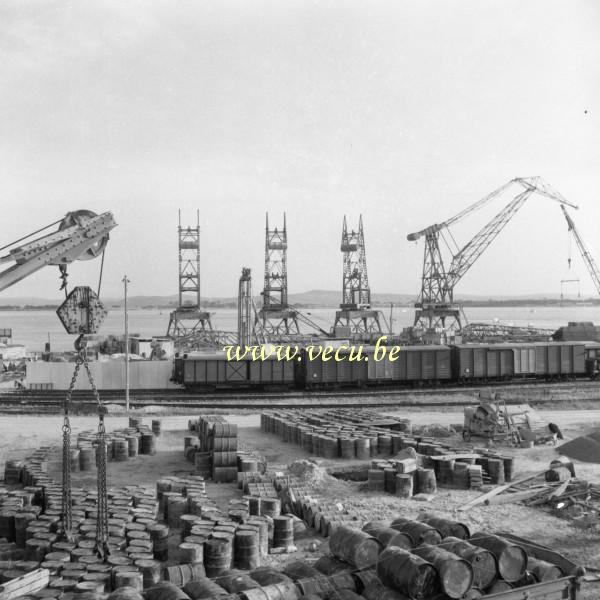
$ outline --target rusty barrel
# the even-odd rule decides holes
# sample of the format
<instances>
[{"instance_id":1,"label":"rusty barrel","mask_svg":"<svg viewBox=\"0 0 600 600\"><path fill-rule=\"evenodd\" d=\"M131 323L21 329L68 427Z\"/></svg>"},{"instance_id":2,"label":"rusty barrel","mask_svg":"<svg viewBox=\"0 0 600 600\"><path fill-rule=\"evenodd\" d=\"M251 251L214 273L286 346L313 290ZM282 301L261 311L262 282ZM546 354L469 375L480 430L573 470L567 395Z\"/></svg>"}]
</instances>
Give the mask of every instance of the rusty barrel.
<instances>
[{"instance_id":1,"label":"rusty barrel","mask_svg":"<svg viewBox=\"0 0 600 600\"><path fill-rule=\"evenodd\" d=\"M428 544L424 544L412 550L413 553L434 565L438 573L440 581L440 585L444 593L451 598L457 599L462 597L471 587L473 582L473 570L469 562L446 550L437 546L433 546Z\"/></svg>"},{"instance_id":2,"label":"rusty barrel","mask_svg":"<svg viewBox=\"0 0 600 600\"><path fill-rule=\"evenodd\" d=\"M203 545L186 542L182 542L178 547L181 559L184 564L188 564L203 563Z\"/></svg>"},{"instance_id":3,"label":"rusty barrel","mask_svg":"<svg viewBox=\"0 0 600 600\"><path fill-rule=\"evenodd\" d=\"M203 564L199 563L195 563L191 564L183 564L166 567L164 570L164 579L169 582L177 586L181 587L192 581L201 577L205 577L206 573Z\"/></svg>"},{"instance_id":4,"label":"rusty barrel","mask_svg":"<svg viewBox=\"0 0 600 600\"><path fill-rule=\"evenodd\" d=\"M203 600L209 598L217 598L228 594L227 590L210 579L206 577L202 577L189 582L183 587L183 591L193 600Z\"/></svg>"},{"instance_id":5,"label":"rusty barrel","mask_svg":"<svg viewBox=\"0 0 600 600\"><path fill-rule=\"evenodd\" d=\"M520 580L526 571L528 558L526 553L523 548L500 537L490 533L484 532L477 532L470 537L470 543L488 550L495 555L497 561L499 575L507 582L514 582Z\"/></svg>"},{"instance_id":6,"label":"rusty barrel","mask_svg":"<svg viewBox=\"0 0 600 600\"><path fill-rule=\"evenodd\" d=\"M376 564L382 545L379 541L364 531L352 529L345 526L340 526L334 530L330 538L329 543L331 552L337 557L349 563L359 569L365 569Z\"/></svg>"},{"instance_id":7,"label":"rusty barrel","mask_svg":"<svg viewBox=\"0 0 600 600\"><path fill-rule=\"evenodd\" d=\"M300 596L300 591L296 585L291 581L289 582L271 584L267 586L245 590L240 593L240 597L245 600L297 600Z\"/></svg>"},{"instance_id":8,"label":"rusty barrel","mask_svg":"<svg viewBox=\"0 0 600 600\"><path fill-rule=\"evenodd\" d=\"M324 575L332 575L339 572L347 571L349 566L346 562L339 559L332 555L322 555L314 565L314 568Z\"/></svg>"},{"instance_id":9,"label":"rusty barrel","mask_svg":"<svg viewBox=\"0 0 600 600\"><path fill-rule=\"evenodd\" d=\"M409 600L408 596L394 590L384 585L379 578L374 570L365 570L354 573L357 583L358 590L366 600Z\"/></svg>"},{"instance_id":10,"label":"rusty barrel","mask_svg":"<svg viewBox=\"0 0 600 600\"><path fill-rule=\"evenodd\" d=\"M395 493L397 497L404 498L409 498L413 496L414 488L414 478L412 473L397 473L395 476Z\"/></svg>"},{"instance_id":11,"label":"rusty barrel","mask_svg":"<svg viewBox=\"0 0 600 600\"><path fill-rule=\"evenodd\" d=\"M177 586L169 582L162 582L144 591L144 596L145 600L190 600L188 595Z\"/></svg>"},{"instance_id":12,"label":"rusty barrel","mask_svg":"<svg viewBox=\"0 0 600 600\"><path fill-rule=\"evenodd\" d=\"M527 570L532 573L538 582L543 582L555 580L563 577L563 572L561 568L556 565L549 562L531 557L529 557L528 560Z\"/></svg>"},{"instance_id":13,"label":"rusty barrel","mask_svg":"<svg viewBox=\"0 0 600 600\"><path fill-rule=\"evenodd\" d=\"M141 592L143 589L143 574L138 571L120 571L115 573L113 578L114 582L113 587L116 589L125 587L129 587Z\"/></svg>"},{"instance_id":14,"label":"rusty barrel","mask_svg":"<svg viewBox=\"0 0 600 600\"><path fill-rule=\"evenodd\" d=\"M154 558L158 560L166 560L168 557L168 544L169 528L167 525L156 523L158 524L153 525L148 528L148 532L153 543L153 550Z\"/></svg>"},{"instance_id":15,"label":"rusty barrel","mask_svg":"<svg viewBox=\"0 0 600 600\"><path fill-rule=\"evenodd\" d=\"M467 525L456 521L434 516L424 516L419 520L437 529L442 535L445 538L450 536L456 538L467 540L470 536L470 531Z\"/></svg>"},{"instance_id":16,"label":"rusty barrel","mask_svg":"<svg viewBox=\"0 0 600 600\"><path fill-rule=\"evenodd\" d=\"M273 548L286 548L293 545L294 537L293 521L289 516L281 515L273 518Z\"/></svg>"},{"instance_id":17,"label":"rusty barrel","mask_svg":"<svg viewBox=\"0 0 600 600\"><path fill-rule=\"evenodd\" d=\"M207 577L216 577L227 571L230 568L232 556L232 545L230 540L215 538L211 538L204 543L204 564Z\"/></svg>"},{"instance_id":18,"label":"rusty barrel","mask_svg":"<svg viewBox=\"0 0 600 600\"><path fill-rule=\"evenodd\" d=\"M436 493L437 489L436 478L434 469L422 468L417 468L417 493L421 493L432 494Z\"/></svg>"},{"instance_id":19,"label":"rusty barrel","mask_svg":"<svg viewBox=\"0 0 600 600\"><path fill-rule=\"evenodd\" d=\"M250 576L261 586L268 586L277 583L287 583L292 582L292 579L276 568L268 566L260 566L250 572Z\"/></svg>"},{"instance_id":20,"label":"rusty barrel","mask_svg":"<svg viewBox=\"0 0 600 600\"><path fill-rule=\"evenodd\" d=\"M488 550L474 545L464 540L450 536L443 539L438 546L466 560L471 564L473 571L473 585L478 588L484 589L488 587L497 579L498 573L497 561L495 555Z\"/></svg>"},{"instance_id":21,"label":"rusty barrel","mask_svg":"<svg viewBox=\"0 0 600 600\"><path fill-rule=\"evenodd\" d=\"M383 547L394 546L409 550L414 546L413 538L408 534L389 527L384 527L382 528L374 528L369 530L368 533L379 541Z\"/></svg>"},{"instance_id":22,"label":"rusty barrel","mask_svg":"<svg viewBox=\"0 0 600 600\"><path fill-rule=\"evenodd\" d=\"M257 531L253 530L240 530L238 529L235 534L234 543L234 563L237 568L242 569L249 570L257 568L260 564L260 558L259 535Z\"/></svg>"},{"instance_id":23,"label":"rusty barrel","mask_svg":"<svg viewBox=\"0 0 600 600\"><path fill-rule=\"evenodd\" d=\"M435 545L439 543L442 539L442 534L435 528L422 522L409 520L403 523L396 523L396 519L392 524L392 528L407 534L411 537L415 545L418 546L425 543Z\"/></svg>"},{"instance_id":24,"label":"rusty barrel","mask_svg":"<svg viewBox=\"0 0 600 600\"><path fill-rule=\"evenodd\" d=\"M156 444L155 435L151 432L143 432L141 436L141 454L150 455L154 455L156 452Z\"/></svg>"},{"instance_id":25,"label":"rusty barrel","mask_svg":"<svg viewBox=\"0 0 600 600\"><path fill-rule=\"evenodd\" d=\"M440 590L438 573L433 565L420 557L400 548L390 546L380 554L376 569L378 576L385 585L415 600L423 600L428 599Z\"/></svg>"},{"instance_id":26,"label":"rusty barrel","mask_svg":"<svg viewBox=\"0 0 600 600\"><path fill-rule=\"evenodd\" d=\"M151 559L140 559L135 561L135 566L141 571L143 578L143 583L144 589L149 588L155 585L160 581L161 573L161 564L159 561Z\"/></svg>"}]
</instances>

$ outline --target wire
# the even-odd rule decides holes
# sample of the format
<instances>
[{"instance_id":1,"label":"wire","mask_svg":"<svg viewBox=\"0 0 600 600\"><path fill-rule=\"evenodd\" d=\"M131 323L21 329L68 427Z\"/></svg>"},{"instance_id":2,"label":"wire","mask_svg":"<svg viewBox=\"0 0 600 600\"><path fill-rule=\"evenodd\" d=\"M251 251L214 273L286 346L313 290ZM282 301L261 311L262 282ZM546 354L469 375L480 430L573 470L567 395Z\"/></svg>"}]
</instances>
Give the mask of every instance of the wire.
<instances>
[{"instance_id":1,"label":"wire","mask_svg":"<svg viewBox=\"0 0 600 600\"><path fill-rule=\"evenodd\" d=\"M101 283L102 285L103 268L105 255L106 245L102 253L101 263L100 270L98 286L97 291L97 296L100 297Z\"/></svg>"},{"instance_id":2,"label":"wire","mask_svg":"<svg viewBox=\"0 0 600 600\"><path fill-rule=\"evenodd\" d=\"M61 223L63 218L52 223L17 240L2 247L0 247L0 251L1 251L12 246L49 228L57 224Z\"/></svg>"}]
</instances>

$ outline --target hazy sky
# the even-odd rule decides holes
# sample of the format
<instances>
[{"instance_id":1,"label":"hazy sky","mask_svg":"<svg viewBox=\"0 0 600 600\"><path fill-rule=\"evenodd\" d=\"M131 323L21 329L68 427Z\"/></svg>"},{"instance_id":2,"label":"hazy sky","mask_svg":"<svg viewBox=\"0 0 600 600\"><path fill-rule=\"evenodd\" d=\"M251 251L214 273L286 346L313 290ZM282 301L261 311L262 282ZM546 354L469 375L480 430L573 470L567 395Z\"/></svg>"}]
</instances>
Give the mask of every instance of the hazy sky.
<instances>
[{"instance_id":1,"label":"hazy sky","mask_svg":"<svg viewBox=\"0 0 600 600\"><path fill-rule=\"evenodd\" d=\"M252 267L255 292L262 287L265 210L275 224L286 210L289 234L289 292L341 288L340 234L343 214L354 224L363 213L371 287L374 292L419 293L423 246L406 241L406 234L446 219L516 176L541 175L581 210L571 213L596 258L600 261L600 2L589 0L289 1L169 0L59 2L51 0L0 1L0 246L78 209L113 210L118 223L107 249L103 289L106 296L120 296L124 272L131 278L130 294L172 294L177 292L177 209L182 208L184 222L194 223L199 208L202 232L202 291L207 296L235 296L242 266ZM534 196L457 287L457 293L498 294L560 292L560 279L567 276L568 236L558 204ZM46 269L3 292L3 298L30 295L59 299L57 269ZM451 229L458 243L464 243L515 194L508 194L478 216ZM71 284L97 284L99 260L72 268ZM581 276L583 293L596 293L578 254L570 276Z\"/></svg>"}]
</instances>

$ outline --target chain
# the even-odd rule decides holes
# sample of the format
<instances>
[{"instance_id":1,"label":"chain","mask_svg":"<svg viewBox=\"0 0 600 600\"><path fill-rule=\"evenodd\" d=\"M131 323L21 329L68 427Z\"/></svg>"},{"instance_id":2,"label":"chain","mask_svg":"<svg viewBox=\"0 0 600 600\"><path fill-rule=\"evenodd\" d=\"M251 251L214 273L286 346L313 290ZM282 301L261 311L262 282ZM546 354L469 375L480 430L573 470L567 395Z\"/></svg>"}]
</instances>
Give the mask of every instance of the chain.
<instances>
[{"instance_id":1,"label":"chain","mask_svg":"<svg viewBox=\"0 0 600 600\"><path fill-rule=\"evenodd\" d=\"M107 463L106 446L106 432L104 422L104 417L107 412L106 407L102 403L90 367L84 354L83 363L85 368L95 397L98 405L99 418L96 453L97 461L97 491L98 495L97 506L96 547L96 552L101 559L106 560L110 552L108 544L108 511L107 488L107 476L106 467Z\"/></svg>"},{"instance_id":2,"label":"chain","mask_svg":"<svg viewBox=\"0 0 600 600\"><path fill-rule=\"evenodd\" d=\"M63 457L62 484L63 482L62 497L63 537L69 541L73 541L72 526L72 496L71 473L71 429L69 417L69 410L72 396L78 376L81 365L85 360L85 349L81 347L81 340L83 336L80 336L74 344L78 352L75 367L67 393L64 405L64 417L62 429L63 435Z\"/></svg>"}]
</instances>

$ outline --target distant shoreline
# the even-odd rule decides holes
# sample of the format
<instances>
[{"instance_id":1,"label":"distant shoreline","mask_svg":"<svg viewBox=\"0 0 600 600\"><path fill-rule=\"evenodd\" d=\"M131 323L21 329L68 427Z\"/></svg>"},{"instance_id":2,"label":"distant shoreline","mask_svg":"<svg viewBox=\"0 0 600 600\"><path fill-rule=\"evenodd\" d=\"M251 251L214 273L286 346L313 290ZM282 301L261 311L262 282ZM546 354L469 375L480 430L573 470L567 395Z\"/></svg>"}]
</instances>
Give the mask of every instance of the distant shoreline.
<instances>
[{"instance_id":1,"label":"distant shoreline","mask_svg":"<svg viewBox=\"0 0 600 600\"><path fill-rule=\"evenodd\" d=\"M483 300L457 300L456 303L465 307L519 307L588 306L600 306L600 299L589 298L581 300L539 299L511 299L499 300L495 299ZM0 311L55 311L59 305L48 304L42 305L7 305L0 305ZM237 309L237 302L222 302L208 301L202 303L202 307L208 309ZM131 305L128 310L154 310L169 311L177 308L171 304L166 305ZM295 307L301 309L337 309L339 305L331 304L312 304L294 303ZM399 303L393 302L394 308L413 308L414 304L405 302ZM375 303L371 306L375 309L390 309L390 303ZM123 304L108 304L107 309L123 309Z\"/></svg>"}]
</instances>

